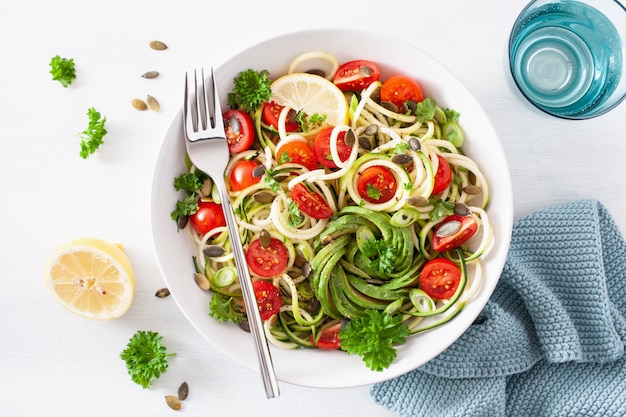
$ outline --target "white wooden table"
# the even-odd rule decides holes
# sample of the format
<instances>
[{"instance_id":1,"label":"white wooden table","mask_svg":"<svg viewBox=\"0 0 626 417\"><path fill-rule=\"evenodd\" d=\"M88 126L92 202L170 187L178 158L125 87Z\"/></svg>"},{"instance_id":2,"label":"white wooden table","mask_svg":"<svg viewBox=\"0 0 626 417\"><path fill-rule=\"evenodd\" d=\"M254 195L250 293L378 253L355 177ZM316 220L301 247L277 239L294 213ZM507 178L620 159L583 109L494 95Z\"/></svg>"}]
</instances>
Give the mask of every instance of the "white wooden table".
<instances>
[{"instance_id":1,"label":"white wooden table","mask_svg":"<svg viewBox=\"0 0 626 417\"><path fill-rule=\"evenodd\" d=\"M141 0L112 0L97 3L81 0L26 0L19 2L2 1L0 16L0 175L1 192L0 335L0 416L172 416L163 399L186 380L191 392L179 415L242 416L343 416L377 417L394 415L371 401L367 386L330 390L281 384L281 397L267 401L258 374L242 367L216 351L189 325L171 298L159 299L153 293L165 284L156 265L149 220L151 179L157 152L182 99L182 75L185 68L208 64L217 65L237 52L261 40L293 30L322 27L370 28L411 40L445 64L467 84L490 115L506 151L513 179L516 217L551 204L584 198L598 198L609 208L622 230L626 230L624 171L626 157L625 104L597 119L578 122L550 118L531 108L514 92L506 78L505 58L508 30L526 0L465 0L370 2L339 2L332 0L309 2L232 2ZM133 307L122 319L97 323L75 317L55 304L44 285L42 274L44 260L57 245L81 236L92 236L123 243L135 269L137 284ZM147 391L131 382L119 355L131 335L138 329L159 331L170 351L176 352L167 372ZM92 105L106 116L109 133L100 151L88 160L80 159L78 133L86 127L86 111ZM48 62L55 54L75 58L78 78L67 90L50 79ZM151 94L161 102L160 113L134 111L130 99ZM150 40L163 40L170 48L158 53L147 47ZM161 71L159 79L147 80L139 76L148 69Z\"/></svg>"}]
</instances>

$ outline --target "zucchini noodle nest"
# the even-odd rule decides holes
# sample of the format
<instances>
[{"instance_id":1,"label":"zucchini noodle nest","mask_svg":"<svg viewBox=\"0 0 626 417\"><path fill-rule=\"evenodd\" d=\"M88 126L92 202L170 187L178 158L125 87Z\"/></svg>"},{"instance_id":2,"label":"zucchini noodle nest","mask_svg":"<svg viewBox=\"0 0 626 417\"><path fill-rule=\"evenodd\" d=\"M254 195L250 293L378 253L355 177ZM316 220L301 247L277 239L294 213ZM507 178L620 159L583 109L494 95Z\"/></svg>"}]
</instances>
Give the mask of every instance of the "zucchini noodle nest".
<instances>
[{"instance_id":1,"label":"zucchini noodle nest","mask_svg":"<svg viewBox=\"0 0 626 417\"><path fill-rule=\"evenodd\" d=\"M480 291L482 276L481 262L493 245L493 233L486 210L489 200L489 186L479 167L462 149L463 141L448 139L447 134L451 124L462 137L460 125L452 120L451 113L429 98L434 110L429 118L420 117L410 108L397 109L380 101L379 94L384 81L376 80L363 89L344 93L348 104L348 122L344 125L330 126L323 121L310 122L307 129L288 132L289 112L302 110L283 107L276 128L268 124L261 108L251 113L257 139L251 148L232 155L225 174L227 186L230 172L239 161L250 160L263 167L260 181L230 194L245 250L256 240L272 238L284 243L286 251L286 268L275 276L260 276L251 270L253 280L269 281L280 290L282 302L279 312L264 321L266 335L271 343L282 348L316 347L323 331L342 321L364 317L372 308L401 318L413 335L449 322ZM209 282L212 293L226 298L234 310L245 311L226 228L221 226L203 235L187 224L184 228L197 247L194 261L198 274ZM337 168L318 167L314 169L281 158L281 149L291 142L304 142L311 146L318 133L331 127L330 137L330 157ZM433 298L420 283L420 273L429 261L440 258L453 261L462 275L454 294L444 299ZM438 251L432 248L437 229L451 217L471 218L478 228L470 239L448 250ZM363 195L359 180L371 168L383 168L390 175L393 195L385 201L375 202ZM334 214L327 218L314 218L295 208L291 193L300 184L322 197ZM326 60L334 72L337 67L335 58L321 52L296 58L291 66L303 73L307 59ZM433 193L442 160L449 165L452 179L442 192ZM197 199L218 200L210 190L197 191ZM350 153L341 158L341 145L350 147ZM305 121L312 121L311 115L303 114ZM334 73L327 73L325 77L332 80Z\"/></svg>"}]
</instances>

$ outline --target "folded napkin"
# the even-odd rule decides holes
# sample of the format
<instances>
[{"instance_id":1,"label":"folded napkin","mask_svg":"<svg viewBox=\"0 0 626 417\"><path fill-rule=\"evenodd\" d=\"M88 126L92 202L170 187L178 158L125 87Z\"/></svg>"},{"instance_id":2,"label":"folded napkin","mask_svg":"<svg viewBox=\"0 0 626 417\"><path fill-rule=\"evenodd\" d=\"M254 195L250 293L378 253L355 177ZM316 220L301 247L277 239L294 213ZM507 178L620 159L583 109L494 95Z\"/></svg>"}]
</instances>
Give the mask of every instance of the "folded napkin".
<instances>
[{"instance_id":1,"label":"folded napkin","mask_svg":"<svg viewBox=\"0 0 626 417\"><path fill-rule=\"evenodd\" d=\"M624 355L626 336L626 245L622 235L605 207L596 200L581 200L540 210L515 221L510 250L498 285L479 317L453 345L422 367L394 379L373 385L369 393L374 401L403 417L474 416L626 416L626 363Z\"/></svg>"}]
</instances>

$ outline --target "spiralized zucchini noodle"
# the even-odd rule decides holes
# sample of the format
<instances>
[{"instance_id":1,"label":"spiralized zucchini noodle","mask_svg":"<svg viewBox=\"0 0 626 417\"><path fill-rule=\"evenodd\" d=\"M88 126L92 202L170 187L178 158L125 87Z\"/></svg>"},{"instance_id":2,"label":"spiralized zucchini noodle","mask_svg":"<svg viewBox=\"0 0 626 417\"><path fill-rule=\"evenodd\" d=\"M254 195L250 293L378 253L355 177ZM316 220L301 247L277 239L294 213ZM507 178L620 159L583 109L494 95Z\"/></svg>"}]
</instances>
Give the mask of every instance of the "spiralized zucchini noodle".
<instances>
[{"instance_id":1,"label":"spiralized zucchini noodle","mask_svg":"<svg viewBox=\"0 0 626 417\"><path fill-rule=\"evenodd\" d=\"M363 317L366 311L372 309L400 316L412 335L434 328L449 321L480 292L483 275L482 262L493 246L493 232L486 209L489 202L489 184L475 161L463 152L463 141L448 139L447 132L451 126L463 134L457 117L430 97L426 100L433 110L426 120L410 107L396 108L380 101L379 95L384 80L376 80L363 89L344 93L348 104L348 123L332 127L322 120L314 122L310 114L302 114L308 128L289 131L290 112L301 110L286 106L280 111L277 128L265 121L261 108L250 114L255 126L256 142L250 149L232 155L225 174L227 182L231 171L239 161L252 161L262 167L260 180L241 190L230 192L245 250L258 239L266 249L270 238L282 243L285 249L285 266L276 276L259 276L251 267L252 279L270 282L280 290L281 309L264 322L266 337L279 348L315 347L324 330L342 321ZM197 248L194 260L197 272L207 280L214 295L225 297L233 309L243 311L242 299L226 228L220 226L203 235L187 224L184 229ZM312 147L317 134L331 127L329 157L337 168L329 168L319 164L313 170L281 157L281 150L293 142L303 142ZM449 295L438 300L419 278L427 264L434 259L451 261L457 266L460 276ZM314 218L300 210L291 193L300 185L321 197L333 214L326 218ZM339 65L334 57L324 52L309 52L294 59L290 71L305 71L309 60L326 63L331 72L324 75L331 80ZM450 240L463 231L465 220L474 227L468 240L437 250L433 247L436 239ZM443 163L450 167L451 179L442 191L434 192ZM381 189L372 188L381 177L389 197L378 201ZM215 200L210 189L197 192L197 199ZM363 184L370 171L375 173L368 184ZM340 155L347 145L349 153Z\"/></svg>"}]
</instances>

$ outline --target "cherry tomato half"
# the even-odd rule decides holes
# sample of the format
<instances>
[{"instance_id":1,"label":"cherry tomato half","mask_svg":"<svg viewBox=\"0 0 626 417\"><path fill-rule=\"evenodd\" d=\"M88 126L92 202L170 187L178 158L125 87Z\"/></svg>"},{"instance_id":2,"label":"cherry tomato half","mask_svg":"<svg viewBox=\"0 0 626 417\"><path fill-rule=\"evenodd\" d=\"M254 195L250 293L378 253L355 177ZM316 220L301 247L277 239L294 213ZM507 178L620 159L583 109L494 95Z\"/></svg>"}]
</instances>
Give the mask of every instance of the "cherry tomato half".
<instances>
[{"instance_id":1,"label":"cherry tomato half","mask_svg":"<svg viewBox=\"0 0 626 417\"><path fill-rule=\"evenodd\" d=\"M240 110L232 109L223 113L223 118L225 131L230 153L233 154L244 151L250 148L254 140L254 125L252 119L246 112Z\"/></svg>"},{"instance_id":2,"label":"cherry tomato half","mask_svg":"<svg viewBox=\"0 0 626 417\"><path fill-rule=\"evenodd\" d=\"M339 333L341 329L341 322L338 322L322 329L322 330L316 341L316 347L323 349L340 349L340 342Z\"/></svg>"},{"instance_id":3,"label":"cherry tomato half","mask_svg":"<svg viewBox=\"0 0 626 417\"><path fill-rule=\"evenodd\" d=\"M279 147L276 157L276 159L279 164L288 163L296 163L304 166L309 170L317 169L317 160L313 151L309 145L305 142L297 141L290 141Z\"/></svg>"},{"instance_id":4,"label":"cherry tomato half","mask_svg":"<svg viewBox=\"0 0 626 417\"><path fill-rule=\"evenodd\" d=\"M437 171L434 178L434 182L433 189L430 195L438 194L444 191L450 184L452 180L452 173L451 168L448 162L441 155L437 155L439 163Z\"/></svg>"},{"instance_id":5,"label":"cherry tomato half","mask_svg":"<svg viewBox=\"0 0 626 417\"><path fill-rule=\"evenodd\" d=\"M317 161L325 167L333 169L338 167L334 161L333 161L330 149L330 137L334 127L329 127L321 130L317 135L314 141L313 147L313 151L317 159ZM337 151L341 161L344 162L349 158L352 148L345 143L345 139L346 131L341 131L337 137Z\"/></svg>"},{"instance_id":6,"label":"cherry tomato half","mask_svg":"<svg viewBox=\"0 0 626 417\"><path fill-rule=\"evenodd\" d=\"M468 241L471 237L475 235L478 229L478 225L474 217L470 215L462 216L455 214L448 216L435 227L431 241L433 250L439 252L443 252L457 247Z\"/></svg>"},{"instance_id":7,"label":"cherry tomato half","mask_svg":"<svg viewBox=\"0 0 626 417\"><path fill-rule=\"evenodd\" d=\"M300 211L309 216L316 219L326 219L332 216L333 212L329 205L321 194L308 188L303 183L298 183L293 188L291 192L291 198L295 203Z\"/></svg>"},{"instance_id":8,"label":"cherry tomato half","mask_svg":"<svg viewBox=\"0 0 626 417\"><path fill-rule=\"evenodd\" d=\"M367 87L372 83L379 80L380 76L380 71L374 63L366 60L355 60L342 64L336 71L333 81L336 86L343 91L358 91Z\"/></svg>"},{"instance_id":9,"label":"cherry tomato half","mask_svg":"<svg viewBox=\"0 0 626 417\"><path fill-rule=\"evenodd\" d=\"M393 103L398 109L402 109L404 103L408 100L415 102L421 102L424 98L421 87L415 80L403 75L395 75L385 81L382 85L380 92L380 100Z\"/></svg>"},{"instance_id":10,"label":"cherry tomato half","mask_svg":"<svg viewBox=\"0 0 626 417\"><path fill-rule=\"evenodd\" d=\"M226 224L221 204L210 201L206 201L200 200L198 203L199 207L197 211L189 217L189 221L192 226L198 233L203 235L218 227L225 226Z\"/></svg>"},{"instance_id":11,"label":"cherry tomato half","mask_svg":"<svg viewBox=\"0 0 626 417\"><path fill-rule=\"evenodd\" d=\"M371 166L362 171L357 180L357 192L363 199L371 203L378 204L387 202L393 198L397 189L397 182L395 177L390 170L390 169L384 166Z\"/></svg>"},{"instance_id":12,"label":"cherry tomato half","mask_svg":"<svg viewBox=\"0 0 626 417\"><path fill-rule=\"evenodd\" d=\"M261 177L256 177L252 176L254 169L259 165L252 160L241 160L234 165L230 173L229 178L230 187L232 191L241 191L257 183L261 180Z\"/></svg>"},{"instance_id":13,"label":"cherry tomato half","mask_svg":"<svg viewBox=\"0 0 626 417\"><path fill-rule=\"evenodd\" d=\"M461 276L461 272L458 266L453 262L445 258L436 258L429 260L423 267L419 279L421 288L427 295L436 300L443 299L448 299L452 297L456 291L459 285Z\"/></svg>"},{"instance_id":14,"label":"cherry tomato half","mask_svg":"<svg viewBox=\"0 0 626 417\"><path fill-rule=\"evenodd\" d=\"M263 108L263 119L267 125L270 125L276 129L278 129L278 122L280 114L284 107L272 101L273 102L265 102ZM288 114L286 120L285 124L285 128L287 132L291 132L298 131L300 127L296 119L296 114L295 110L291 109Z\"/></svg>"},{"instance_id":15,"label":"cherry tomato half","mask_svg":"<svg viewBox=\"0 0 626 417\"><path fill-rule=\"evenodd\" d=\"M257 275L266 278L273 277L283 272L287 265L289 256L285 245L279 240L275 238L270 238L270 244L267 248L263 247L259 239L256 239L251 242L246 253L246 260L251 271Z\"/></svg>"},{"instance_id":16,"label":"cherry tomato half","mask_svg":"<svg viewBox=\"0 0 626 417\"><path fill-rule=\"evenodd\" d=\"M278 313L282 304L282 300L278 288L270 282L262 280L253 281L253 287L260 314L262 320L268 320L274 315Z\"/></svg>"}]
</instances>

